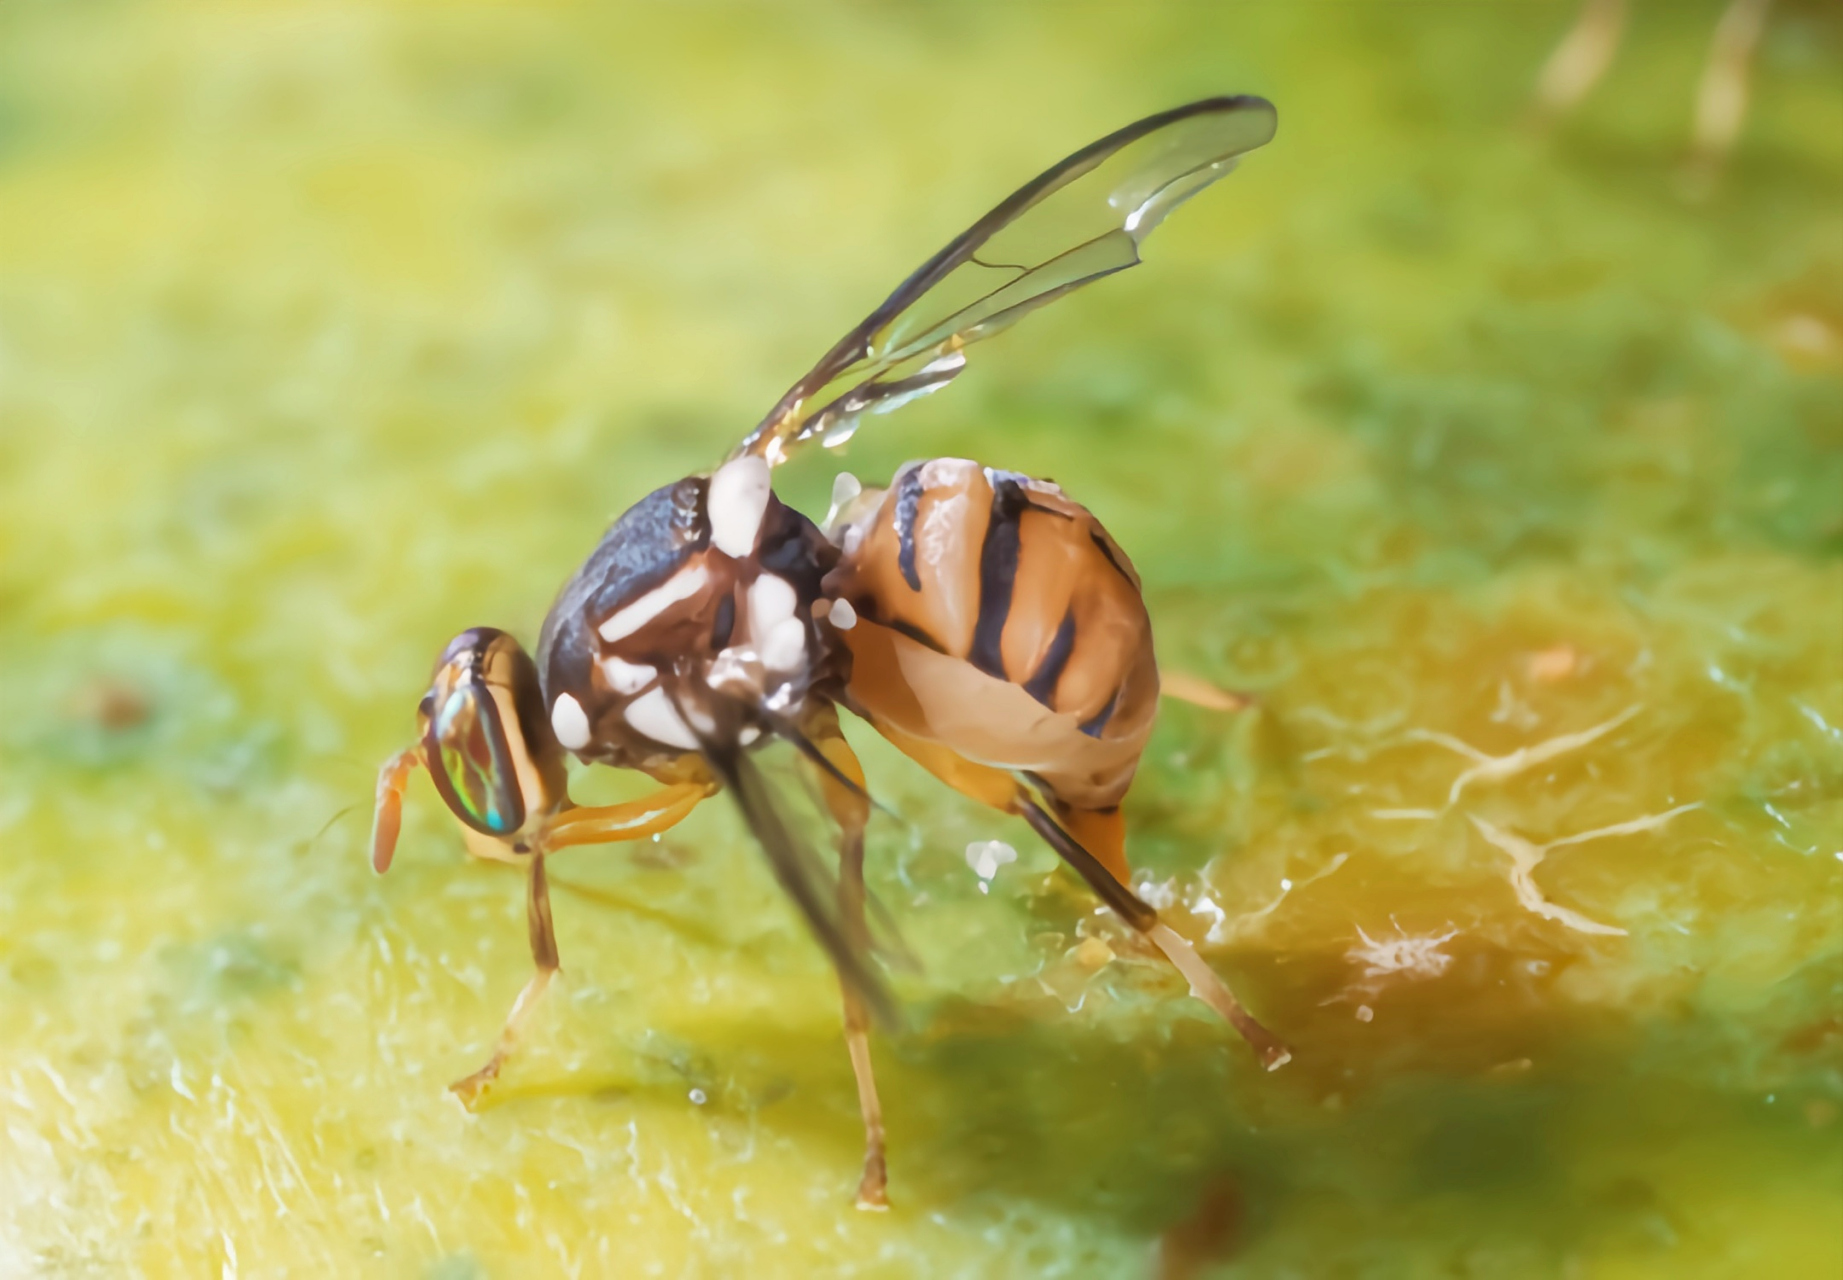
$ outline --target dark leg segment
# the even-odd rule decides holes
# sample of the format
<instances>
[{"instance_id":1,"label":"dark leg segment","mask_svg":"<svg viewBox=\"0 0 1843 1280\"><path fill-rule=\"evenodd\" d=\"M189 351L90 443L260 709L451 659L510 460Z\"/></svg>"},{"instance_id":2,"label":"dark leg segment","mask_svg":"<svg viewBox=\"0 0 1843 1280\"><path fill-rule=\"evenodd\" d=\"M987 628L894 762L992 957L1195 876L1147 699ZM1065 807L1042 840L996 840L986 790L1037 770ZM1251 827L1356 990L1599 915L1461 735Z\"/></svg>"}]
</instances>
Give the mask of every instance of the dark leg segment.
<instances>
[{"instance_id":1,"label":"dark leg segment","mask_svg":"<svg viewBox=\"0 0 1843 1280\"><path fill-rule=\"evenodd\" d=\"M491 1057L481 1069L449 1086L465 1107L473 1111L497 1076L516 1043L519 1029L546 990L559 967L559 959L552 922L543 854L530 854L530 875L528 901L528 927L535 972L518 995L505 1022Z\"/></svg>"}]
</instances>

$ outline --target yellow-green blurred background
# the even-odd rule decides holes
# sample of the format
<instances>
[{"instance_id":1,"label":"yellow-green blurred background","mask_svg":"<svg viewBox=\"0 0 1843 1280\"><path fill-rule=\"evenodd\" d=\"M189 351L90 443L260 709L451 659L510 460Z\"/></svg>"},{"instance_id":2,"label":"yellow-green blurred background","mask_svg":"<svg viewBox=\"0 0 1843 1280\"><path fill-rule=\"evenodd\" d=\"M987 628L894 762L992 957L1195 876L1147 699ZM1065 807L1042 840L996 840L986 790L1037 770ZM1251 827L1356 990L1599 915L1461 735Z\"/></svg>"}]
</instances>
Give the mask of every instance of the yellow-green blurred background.
<instances>
[{"instance_id":1,"label":"yellow-green blurred background","mask_svg":"<svg viewBox=\"0 0 1843 1280\"><path fill-rule=\"evenodd\" d=\"M1834 4L1784 0L1768 16L1744 136L1713 189L1691 199L1682 176L1693 94L1721 5L1641 2L1605 83L1545 136L1526 121L1537 70L1575 16L1572 3L613 5L8 1L0 9L0 1273L9 1276L639 1276L1834 1277L1843 1272L1843 23ZM852 1209L860 1135L831 976L721 803L651 846L574 853L554 864L564 975L488 1110L466 1116L443 1087L478 1064L528 968L519 877L467 861L431 790L417 782L397 866L379 881L363 865L373 767L403 743L437 649L471 623L534 635L552 594L616 512L654 486L710 465L808 363L914 265L1011 187L1075 146L1148 111L1220 91L1262 92L1280 108L1278 139L1158 233L1142 268L1061 304L984 349L954 389L785 470L783 495L818 510L840 464L870 479L934 453L1053 476L1104 518L1144 573L1165 663L1261 697L1236 717L1169 705L1130 803L1142 887L1296 1050L1273 1076L1113 926L1019 825L962 803L855 728L881 799L870 877L922 965L898 981L910 1022L876 1047L892 1138L892 1212ZM995 837L1021 850L984 893L963 849ZM1090 935L1119 953L1095 973L1073 957Z\"/></svg>"}]
</instances>

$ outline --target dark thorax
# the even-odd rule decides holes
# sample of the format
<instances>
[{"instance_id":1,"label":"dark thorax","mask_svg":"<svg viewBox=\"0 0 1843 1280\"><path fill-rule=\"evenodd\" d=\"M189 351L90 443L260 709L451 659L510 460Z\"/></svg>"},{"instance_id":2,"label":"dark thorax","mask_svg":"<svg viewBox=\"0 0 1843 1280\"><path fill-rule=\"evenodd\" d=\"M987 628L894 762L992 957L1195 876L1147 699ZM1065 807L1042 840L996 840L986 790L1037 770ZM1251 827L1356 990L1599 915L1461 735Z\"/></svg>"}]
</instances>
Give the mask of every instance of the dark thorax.
<instances>
[{"instance_id":1,"label":"dark thorax","mask_svg":"<svg viewBox=\"0 0 1843 1280\"><path fill-rule=\"evenodd\" d=\"M586 761L667 772L717 734L749 746L775 723L799 723L815 693L828 698L843 678L846 656L815 623L812 608L838 553L811 521L773 496L765 463L743 457L707 477L689 477L646 496L620 517L560 593L543 626L537 658L546 709L559 741Z\"/></svg>"}]
</instances>

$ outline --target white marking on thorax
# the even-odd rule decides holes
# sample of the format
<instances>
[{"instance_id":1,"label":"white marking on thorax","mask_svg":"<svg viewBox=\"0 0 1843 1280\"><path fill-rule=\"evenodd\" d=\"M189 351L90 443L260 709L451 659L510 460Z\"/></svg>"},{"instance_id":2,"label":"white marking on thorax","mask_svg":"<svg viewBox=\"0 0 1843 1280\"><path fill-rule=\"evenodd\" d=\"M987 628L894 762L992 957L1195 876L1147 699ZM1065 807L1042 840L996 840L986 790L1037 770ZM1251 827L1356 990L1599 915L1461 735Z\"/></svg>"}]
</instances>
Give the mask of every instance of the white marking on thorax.
<instances>
[{"instance_id":1,"label":"white marking on thorax","mask_svg":"<svg viewBox=\"0 0 1843 1280\"><path fill-rule=\"evenodd\" d=\"M624 716L632 728L652 741L686 750L695 750L698 745L697 739L663 688L655 688L631 702L625 709Z\"/></svg>"},{"instance_id":2,"label":"white marking on thorax","mask_svg":"<svg viewBox=\"0 0 1843 1280\"><path fill-rule=\"evenodd\" d=\"M713 546L727 555L737 558L747 557L754 549L771 492L771 470L768 462L761 457L749 455L725 463L712 477L708 487L707 505Z\"/></svg>"},{"instance_id":3,"label":"white marking on thorax","mask_svg":"<svg viewBox=\"0 0 1843 1280\"><path fill-rule=\"evenodd\" d=\"M712 661L706 673L706 680L714 688L742 692L758 697L762 692L762 672L759 654L752 646L733 646L720 652Z\"/></svg>"},{"instance_id":4,"label":"white marking on thorax","mask_svg":"<svg viewBox=\"0 0 1843 1280\"><path fill-rule=\"evenodd\" d=\"M862 492L861 482L850 472L841 472L836 477L832 488L830 506L823 528L831 528L845 508Z\"/></svg>"},{"instance_id":5,"label":"white marking on thorax","mask_svg":"<svg viewBox=\"0 0 1843 1280\"><path fill-rule=\"evenodd\" d=\"M598 631L604 641L614 642L634 633L674 605L692 597L705 587L709 576L705 566L697 565L682 570L638 599L616 611L600 624Z\"/></svg>"},{"instance_id":6,"label":"white marking on thorax","mask_svg":"<svg viewBox=\"0 0 1843 1280\"><path fill-rule=\"evenodd\" d=\"M599 666L611 689L618 694L628 696L637 693L657 677L657 669L650 665L630 663L616 656L609 655L600 659Z\"/></svg>"},{"instance_id":7,"label":"white marking on thorax","mask_svg":"<svg viewBox=\"0 0 1843 1280\"><path fill-rule=\"evenodd\" d=\"M841 631L851 630L856 624L858 619L855 609L848 600L840 598L831 602L828 618L833 627Z\"/></svg>"},{"instance_id":8,"label":"white marking on thorax","mask_svg":"<svg viewBox=\"0 0 1843 1280\"><path fill-rule=\"evenodd\" d=\"M749 587L747 597L749 635L759 643L780 623L793 616L797 601L795 590L787 580L772 574L761 574Z\"/></svg>"},{"instance_id":9,"label":"white marking on thorax","mask_svg":"<svg viewBox=\"0 0 1843 1280\"><path fill-rule=\"evenodd\" d=\"M795 672L804 662L806 647L806 624L798 617L788 617L775 624L762 641L760 650L762 663L770 672L783 673Z\"/></svg>"},{"instance_id":10,"label":"white marking on thorax","mask_svg":"<svg viewBox=\"0 0 1843 1280\"><path fill-rule=\"evenodd\" d=\"M572 695L565 693L558 696L553 705L551 720L553 731L562 746L570 750L579 750L588 745L591 735L589 722L582 706Z\"/></svg>"}]
</instances>

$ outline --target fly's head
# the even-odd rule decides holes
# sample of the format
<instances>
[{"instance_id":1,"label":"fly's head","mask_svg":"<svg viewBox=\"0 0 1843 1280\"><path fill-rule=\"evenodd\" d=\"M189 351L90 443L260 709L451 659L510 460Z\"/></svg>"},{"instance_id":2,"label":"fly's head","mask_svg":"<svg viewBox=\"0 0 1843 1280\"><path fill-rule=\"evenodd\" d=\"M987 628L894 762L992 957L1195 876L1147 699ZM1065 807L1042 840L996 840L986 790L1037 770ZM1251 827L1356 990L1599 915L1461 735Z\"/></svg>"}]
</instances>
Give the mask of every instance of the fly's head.
<instances>
[{"instance_id":1,"label":"fly's head","mask_svg":"<svg viewBox=\"0 0 1843 1280\"><path fill-rule=\"evenodd\" d=\"M454 638L444 649L419 710L419 738L423 759L444 802L467 831L504 850L522 853L521 840L555 812L566 800L565 758L545 715L537 669L528 654L511 635L491 628L473 628Z\"/></svg>"},{"instance_id":2,"label":"fly's head","mask_svg":"<svg viewBox=\"0 0 1843 1280\"><path fill-rule=\"evenodd\" d=\"M779 724L798 724L811 697L824 697L839 680L842 652L813 615L823 579L838 553L811 522L773 496L767 462L747 456L728 462L710 477L690 477L645 497L617 520L553 605L540 642L538 662L549 726L559 744L587 760L639 769L664 778L681 774L711 748L744 748Z\"/></svg>"}]
</instances>

